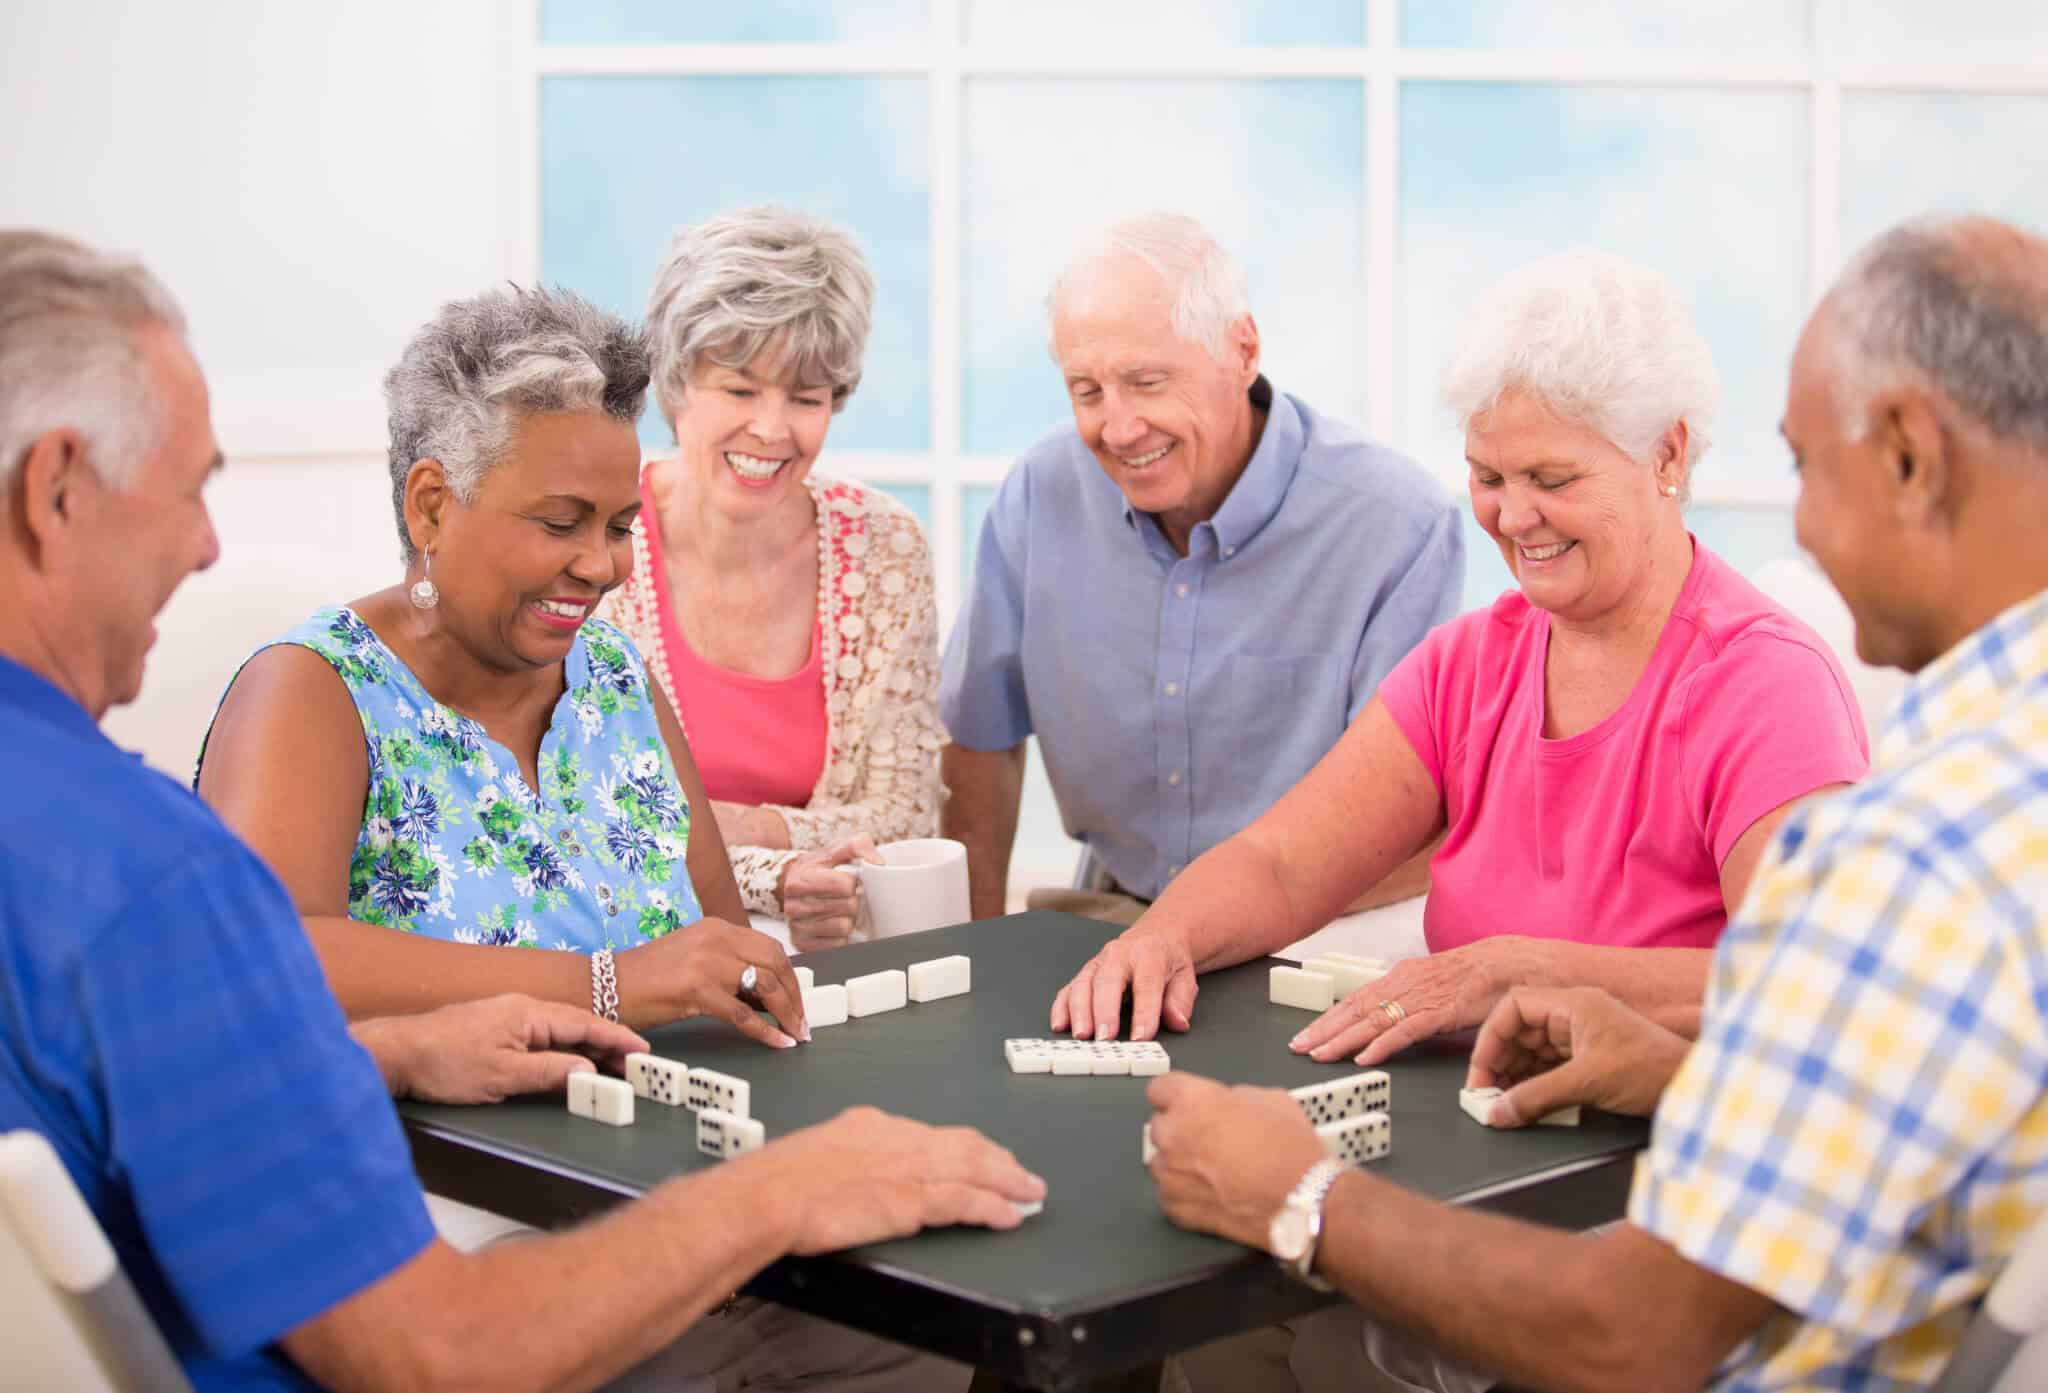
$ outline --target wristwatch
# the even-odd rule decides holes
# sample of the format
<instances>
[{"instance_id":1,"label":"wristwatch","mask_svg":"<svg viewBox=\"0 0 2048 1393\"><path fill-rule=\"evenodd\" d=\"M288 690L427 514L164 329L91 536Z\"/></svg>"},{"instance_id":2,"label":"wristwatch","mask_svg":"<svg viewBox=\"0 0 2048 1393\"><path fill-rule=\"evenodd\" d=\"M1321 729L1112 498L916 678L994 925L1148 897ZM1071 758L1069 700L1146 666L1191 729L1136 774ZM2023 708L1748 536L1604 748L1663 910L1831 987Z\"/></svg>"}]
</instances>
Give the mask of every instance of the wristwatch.
<instances>
[{"instance_id":1,"label":"wristwatch","mask_svg":"<svg viewBox=\"0 0 2048 1393\"><path fill-rule=\"evenodd\" d=\"M1324 1203L1330 1189L1348 1168L1345 1162L1332 1158L1318 1162L1306 1172L1269 1223L1268 1248L1283 1270L1318 1291L1332 1291L1331 1284L1313 1274L1313 1266L1322 1229Z\"/></svg>"}]
</instances>

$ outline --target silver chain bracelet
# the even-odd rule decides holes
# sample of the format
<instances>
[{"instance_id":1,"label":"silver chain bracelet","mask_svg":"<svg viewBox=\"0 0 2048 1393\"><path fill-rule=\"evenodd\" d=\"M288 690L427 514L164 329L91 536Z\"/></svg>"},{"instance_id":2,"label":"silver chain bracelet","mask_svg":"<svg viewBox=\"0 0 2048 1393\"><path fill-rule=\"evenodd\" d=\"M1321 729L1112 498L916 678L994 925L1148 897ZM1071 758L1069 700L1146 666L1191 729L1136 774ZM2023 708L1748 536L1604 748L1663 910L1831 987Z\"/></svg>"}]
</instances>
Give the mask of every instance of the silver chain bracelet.
<instances>
[{"instance_id":1,"label":"silver chain bracelet","mask_svg":"<svg viewBox=\"0 0 2048 1393\"><path fill-rule=\"evenodd\" d=\"M619 1021L619 998L613 952L609 947L600 949L591 955L592 1009L594 1014L612 1022Z\"/></svg>"}]
</instances>

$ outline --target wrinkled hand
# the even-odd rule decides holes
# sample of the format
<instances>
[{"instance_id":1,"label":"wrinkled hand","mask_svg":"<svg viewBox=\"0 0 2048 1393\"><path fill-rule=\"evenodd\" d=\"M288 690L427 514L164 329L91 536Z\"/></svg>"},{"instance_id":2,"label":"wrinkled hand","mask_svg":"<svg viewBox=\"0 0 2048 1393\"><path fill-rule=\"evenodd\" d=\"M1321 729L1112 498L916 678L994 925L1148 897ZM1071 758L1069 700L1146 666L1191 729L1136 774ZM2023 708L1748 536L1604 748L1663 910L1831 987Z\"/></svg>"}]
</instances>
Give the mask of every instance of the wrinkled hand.
<instances>
[{"instance_id":1,"label":"wrinkled hand","mask_svg":"<svg viewBox=\"0 0 2048 1393\"><path fill-rule=\"evenodd\" d=\"M795 1254L817 1254L913 1234L926 1227L966 1224L1009 1230L1020 1223L1014 1204L1045 1199L1045 1182L1025 1169L1009 1151L969 1127L936 1128L867 1107L855 1107L820 1125L796 1131L755 1153L760 1165L773 1167L777 1176L769 1190L776 1205L788 1205L796 1218Z\"/></svg>"},{"instance_id":2,"label":"wrinkled hand","mask_svg":"<svg viewBox=\"0 0 2048 1393\"><path fill-rule=\"evenodd\" d=\"M1049 1023L1054 1032L1071 1029L1074 1038L1112 1039L1118 1033L1123 998L1127 988L1132 998L1130 1039L1140 1041L1154 1038L1162 1021L1175 1032L1189 1030L1198 989L1196 971L1190 952L1173 931L1140 922L1106 945L1055 997Z\"/></svg>"},{"instance_id":3,"label":"wrinkled hand","mask_svg":"<svg viewBox=\"0 0 2048 1393\"><path fill-rule=\"evenodd\" d=\"M707 916L696 923L615 956L622 1017L638 1024L658 1025L697 1015L723 1019L759 1043L783 1049L809 1037L799 985L781 945L757 931ZM749 964L757 969L754 993L742 998L739 981ZM755 1008L767 1009L790 1033L762 1020Z\"/></svg>"},{"instance_id":4,"label":"wrinkled hand","mask_svg":"<svg viewBox=\"0 0 2048 1393\"><path fill-rule=\"evenodd\" d=\"M1521 965L1526 940L1500 935L1439 953L1398 963L1386 976L1366 984L1313 1021L1290 1042L1290 1049L1330 1063L1351 1054L1359 1065L1373 1066L1421 1040L1479 1026L1503 993L1527 976ZM1397 1022L1381 1003L1397 1001L1403 1013Z\"/></svg>"},{"instance_id":5,"label":"wrinkled hand","mask_svg":"<svg viewBox=\"0 0 2048 1393\"><path fill-rule=\"evenodd\" d=\"M1193 1074L1170 1073L1151 1082L1147 1095L1155 1111L1149 1125L1156 1152L1150 1167L1166 1217L1182 1227L1214 1234L1266 1251L1269 1223L1304 1173L1327 1154L1298 1102L1283 1090L1227 1086Z\"/></svg>"},{"instance_id":6,"label":"wrinkled hand","mask_svg":"<svg viewBox=\"0 0 2048 1393\"><path fill-rule=\"evenodd\" d=\"M858 928L861 904L860 881L854 871L834 869L861 860L879 864L883 860L871 838L860 836L840 841L825 850L802 853L785 865L781 890L782 905L794 948L805 953L842 946Z\"/></svg>"},{"instance_id":7,"label":"wrinkled hand","mask_svg":"<svg viewBox=\"0 0 2048 1393\"><path fill-rule=\"evenodd\" d=\"M563 1089L570 1073L592 1071L599 1060L615 1073L622 1069L624 1054L648 1049L646 1040L625 1027L566 1004L511 994L446 1006L427 1013L372 1022L381 1064L384 1042L400 1057L396 1076L402 1096L438 1103L469 1104L495 1103L515 1095Z\"/></svg>"},{"instance_id":8,"label":"wrinkled hand","mask_svg":"<svg viewBox=\"0 0 2048 1393\"><path fill-rule=\"evenodd\" d=\"M1522 1127L1566 1106L1581 1104L1628 1115L1649 1116L1689 1049L1689 1042L1597 988L1546 989L1520 988L1511 991L1487 1017L1475 1045L1468 1075L1468 1087L1499 1087L1509 1090L1493 1105L1492 1126Z\"/></svg>"}]
</instances>

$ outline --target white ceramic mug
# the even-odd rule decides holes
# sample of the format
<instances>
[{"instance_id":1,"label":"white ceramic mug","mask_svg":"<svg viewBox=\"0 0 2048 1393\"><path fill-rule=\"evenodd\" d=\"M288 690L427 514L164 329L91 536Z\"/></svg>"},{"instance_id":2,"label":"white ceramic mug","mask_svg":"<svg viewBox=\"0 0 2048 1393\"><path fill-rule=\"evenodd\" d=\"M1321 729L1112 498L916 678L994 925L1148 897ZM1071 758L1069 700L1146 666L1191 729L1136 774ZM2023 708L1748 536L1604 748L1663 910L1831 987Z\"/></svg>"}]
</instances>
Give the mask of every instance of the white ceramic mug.
<instances>
[{"instance_id":1,"label":"white ceramic mug","mask_svg":"<svg viewBox=\"0 0 2048 1393\"><path fill-rule=\"evenodd\" d=\"M971 918L966 850L962 843L950 839L930 838L891 842L878 847L884 865L861 860L852 863L859 876L867 906L870 936L876 939L963 923Z\"/></svg>"}]
</instances>

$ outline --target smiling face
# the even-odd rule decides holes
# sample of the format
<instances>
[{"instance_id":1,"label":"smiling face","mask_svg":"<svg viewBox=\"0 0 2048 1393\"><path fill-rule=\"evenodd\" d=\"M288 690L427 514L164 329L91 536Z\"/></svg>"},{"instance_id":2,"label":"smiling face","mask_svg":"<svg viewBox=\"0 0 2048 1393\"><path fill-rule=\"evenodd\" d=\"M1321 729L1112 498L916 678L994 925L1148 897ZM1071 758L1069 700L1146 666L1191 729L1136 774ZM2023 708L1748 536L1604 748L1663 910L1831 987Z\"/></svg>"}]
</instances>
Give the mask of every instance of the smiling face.
<instances>
[{"instance_id":1,"label":"smiling face","mask_svg":"<svg viewBox=\"0 0 2048 1393\"><path fill-rule=\"evenodd\" d=\"M631 525L640 507L638 488L639 446L633 426L596 411L534 414L517 423L506 457L485 473L473 500L466 504L445 493L438 501L438 524L429 540L432 578L442 594L436 618L476 659L501 670L527 669L560 662L601 597L631 573ZM423 460L417 471L439 466Z\"/></svg>"},{"instance_id":2,"label":"smiling face","mask_svg":"<svg viewBox=\"0 0 2048 1393\"><path fill-rule=\"evenodd\" d=\"M742 518L800 503L806 497L802 485L823 447L832 418L832 393L829 387L791 382L779 363L766 354L742 368L728 368L701 357L690 377L679 411L673 421L681 465L694 479L703 501L717 510Z\"/></svg>"},{"instance_id":3,"label":"smiling face","mask_svg":"<svg viewBox=\"0 0 2048 1393\"><path fill-rule=\"evenodd\" d=\"M1510 388L1490 408L1473 416L1467 426L1469 486L1475 518L1495 541L1525 596L1535 605L1568 620L1590 622L1610 613L1639 593L1659 543L1668 539L1668 528L1682 529L1675 502L1659 493L1661 470L1675 488L1681 476L1676 463L1662 454L1655 467L1636 461L1591 428L1562 418L1531 393ZM1670 436L1659 447L1668 454Z\"/></svg>"},{"instance_id":4,"label":"smiling face","mask_svg":"<svg viewBox=\"0 0 2048 1393\"><path fill-rule=\"evenodd\" d=\"M1257 427L1247 394L1258 372L1258 335L1248 314L1233 325L1222 357L1179 337L1172 324L1172 296L1161 276L1139 261L1115 258L1098 267L1060 306L1053 323L1053 349L1063 374L1080 436L1133 509L1157 515L1169 536L1184 549L1188 531L1218 509L1243 469L1256 443Z\"/></svg>"}]
</instances>

